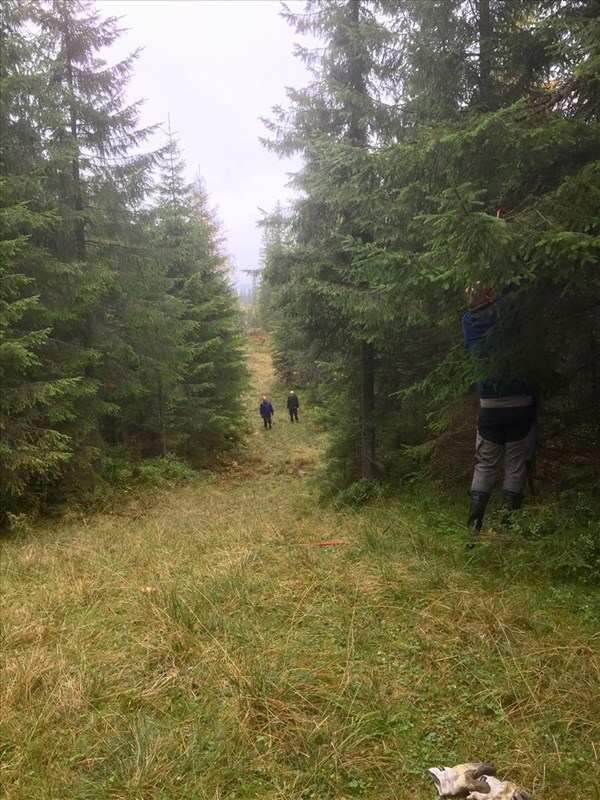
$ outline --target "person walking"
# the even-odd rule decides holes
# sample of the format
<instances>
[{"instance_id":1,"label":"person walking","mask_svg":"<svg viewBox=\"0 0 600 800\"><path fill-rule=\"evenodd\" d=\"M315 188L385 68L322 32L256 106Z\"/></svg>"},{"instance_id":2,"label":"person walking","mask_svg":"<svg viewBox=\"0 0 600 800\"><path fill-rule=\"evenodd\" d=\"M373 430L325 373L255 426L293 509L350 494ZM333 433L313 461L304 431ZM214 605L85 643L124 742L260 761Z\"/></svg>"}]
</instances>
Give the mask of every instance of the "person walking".
<instances>
[{"instance_id":1,"label":"person walking","mask_svg":"<svg viewBox=\"0 0 600 800\"><path fill-rule=\"evenodd\" d=\"M300 406L299 400L293 389L289 393L287 400L287 407L289 414L291 423L298 422L298 410Z\"/></svg>"},{"instance_id":2,"label":"person walking","mask_svg":"<svg viewBox=\"0 0 600 800\"><path fill-rule=\"evenodd\" d=\"M259 413L263 420L264 428L272 429L272 418L274 415L274 410L272 405L267 396L263 396L259 408Z\"/></svg>"},{"instance_id":3,"label":"person walking","mask_svg":"<svg viewBox=\"0 0 600 800\"><path fill-rule=\"evenodd\" d=\"M536 432L536 405L533 393L522 378L515 376L503 381L491 376L485 376L477 384L480 408L478 412L474 470L470 490L470 504L467 526L476 533L481 530L484 515L502 460L504 464L504 478L502 490L503 506L509 513L521 507L527 475L532 466ZM483 363L487 363L501 346L494 336L494 326L507 315L517 298L516 287L510 287L497 299L492 287L479 283L467 289L467 310L462 319L463 334L467 346Z\"/></svg>"}]
</instances>

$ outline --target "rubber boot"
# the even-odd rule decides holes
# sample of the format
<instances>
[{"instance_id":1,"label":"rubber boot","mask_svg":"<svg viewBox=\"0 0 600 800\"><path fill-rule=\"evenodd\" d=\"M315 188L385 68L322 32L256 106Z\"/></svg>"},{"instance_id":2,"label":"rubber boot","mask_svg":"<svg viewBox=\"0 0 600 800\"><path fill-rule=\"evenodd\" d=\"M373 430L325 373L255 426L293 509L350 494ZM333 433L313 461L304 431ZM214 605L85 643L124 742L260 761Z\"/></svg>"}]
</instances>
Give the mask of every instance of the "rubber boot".
<instances>
[{"instance_id":1,"label":"rubber boot","mask_svg":"<svg viewBox=\"0 0 600 800\"><path fill-rule=\"evenodd\" d=\"M471 531L478 532L481 530L485 510L490 497L489 493L478 491L470 491L470 500L471 498L467 526Z\"/></svg>"},{"instance_id":2,"label":"rubber boot","mask_svg":"<svg viewBox=\"0 0 600 800\"><path fill-rule=\"evenodd\" d=\"M513 512L517 511L521 506L523 498L522 494L506 490L502 490L502 496L503 500L500 524L500 532L509 532L511 527Z\"/></svg>"},{"instance_id":3,"label":"rubber boot","mask_svg":"<svg viewBox=\"0 0 600 800\"><path fill-rule=\"evenodd\" d=\"M503 508L507 511L511 512L517 510L521 507L523 496L522 494L506 490L502 490L503 504Z\"/></svg>"}]
</instances>

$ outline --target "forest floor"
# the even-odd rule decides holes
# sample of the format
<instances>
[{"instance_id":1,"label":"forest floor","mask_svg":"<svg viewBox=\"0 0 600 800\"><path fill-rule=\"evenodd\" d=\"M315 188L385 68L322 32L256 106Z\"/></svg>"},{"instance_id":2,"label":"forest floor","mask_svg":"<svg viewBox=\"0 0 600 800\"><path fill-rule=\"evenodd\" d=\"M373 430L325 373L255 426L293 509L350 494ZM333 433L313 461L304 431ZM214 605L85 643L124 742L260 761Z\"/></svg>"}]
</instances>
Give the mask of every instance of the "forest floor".
<instances>
[{"instance_id":1,"label":"forest floor","mask_svg":"<svg viewBox=\"0 0 600 800\"><path fill-rule=\"evenodd\" d=\"M286 389L275 385L266 342L257 336L248 345L255 387L246 407L252 429L243 458L220 475L204 475L188 485L135 494L94 514L73 514L14 534L2 543L3 641L1 777L6 800L323 800L436 798L427 767L487 759L542 800L600 798L599 595L593 588L541 580L510 565L509 541L468 552L457 517L435 496L417 491L358 510L336 508L320 500L318 477L325 440L315 412L302 405L299 424L290 424L284 409ZM276 410L274 429L264 432L257 411L260 395L269 392Z\"/></svg>"}]
</instances>

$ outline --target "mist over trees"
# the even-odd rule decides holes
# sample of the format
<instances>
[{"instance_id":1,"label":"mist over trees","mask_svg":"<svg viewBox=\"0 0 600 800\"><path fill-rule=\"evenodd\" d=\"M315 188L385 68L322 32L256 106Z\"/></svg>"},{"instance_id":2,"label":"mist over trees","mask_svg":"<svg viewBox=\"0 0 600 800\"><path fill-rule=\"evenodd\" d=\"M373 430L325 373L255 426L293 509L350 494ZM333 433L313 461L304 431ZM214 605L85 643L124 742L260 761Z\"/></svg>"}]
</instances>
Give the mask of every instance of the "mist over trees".
<instances>
[{"instance_id":1,"label":"mist over trees","mask_svg":"<svg viewBox=\"0 0 600 800\"><path fill-rule=\"evenodd\" d=\"M140 127L140 104L126 105L125 88L134 68L136 54L112 66L101 55L121 33L116 18L103 19L89 0L8 0L2 4L1 31L0 167L1 181L0 217L2 286L0 307L2 384L0 466L4 516L98 487L121 464L153 456L178 455L197 466L212 462L239 438L240 397L246 378L236 297L231 287L219 229L201 178L187 186L177 143L169 133L162 149L151 151L147 143L154 129Z\"/></svg>"},{"instance_id":2,"label":"mist over trees","mask_svg":"<svg viewBox=\"0 0 600 800\"><path fill-rule=\"evenodd\" d=\"M263 317L273 329L275 362L282 377L310 388L333 433L329 456L331 481L338 486L375 477L398 484L424 469L448 485L469 470L476 402L473 389L477 369L463 344L460 325L466 287L479 280L501 289L513 283L520 288L515 315L502 332L507 358L493 366L499 378L515 370L533 384L541 407L541 452L549 475L559 471L576 488L588 487L599 456L600 384L600 133L598 122L600 107L600 4L594 0L523 0L519 2L447 0L327 0L307 3L301 13L283 12L295 31L312 35L315 47L297 49L314 76L307 88L290 90L288 107L272 109L264 144L279 154L302 153L305 163L294 179L300 194L289 214L277 209L265 224L269 228L261 286Z\"/></svg>"}]
</instances>

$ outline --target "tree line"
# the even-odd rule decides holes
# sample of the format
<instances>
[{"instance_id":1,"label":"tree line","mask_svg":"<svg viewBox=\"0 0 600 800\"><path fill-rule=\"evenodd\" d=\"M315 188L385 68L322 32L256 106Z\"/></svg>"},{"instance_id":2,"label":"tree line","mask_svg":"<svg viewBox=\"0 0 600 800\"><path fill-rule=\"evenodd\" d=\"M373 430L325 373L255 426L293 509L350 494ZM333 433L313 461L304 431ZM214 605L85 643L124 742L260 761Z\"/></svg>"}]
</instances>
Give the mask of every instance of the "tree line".
<instances>
[{"instance_id":1,"label":"tree line","mask_svg":"<svg viewBox=\"0 0 600 800\"><path fill-rule=\"evenodd\" d=\"M239 439L240 398L247 379L237 302L228 277L229 266L217 220L201 177L187 183L180 147L170 130L164 131L164 145L151 149L149 143L157 128L140 126L140 103L127 104L124 93L138 53L110 66L101 55L121 34L117 18L103 18L90 0L5 0L1 18L0 178L1 334L0 472L4 518L86 492L114 476L120 465L155 456L177 455L196 467L212 463Z\"/></svg>"},{"instance_id":2,"label":"tree line","mask_svg":"<svg viewBox=\"0 0 600 800\"><path fill-rule=\"evenodd\" d=\"M290 210L278 208L264 219L265 242L260 301L263 318L273 327L276 369L289 382L310 387L333 432L329 458L331 480L337 487L356 481L389 480L398 485L425 470L447 484L470 469L476 407L473 385L480 368L463 345L460 326L466 287L480 281L498 288L517 286L519 300L491 366L499 378L518 372L534 387L540 407L542 452L548 475L565 474L576 488L588 488L599 463L600 377L600 130L600 4L595 0L316 0L297 13L284 7L283 15L298 34L310 34L313 45L296 49L313 76L308 86L288 91L288 106L272 109L264 144L278 154L302 153L303 165L293 179L299 195Z\"/></svg>"}]
</instances>

